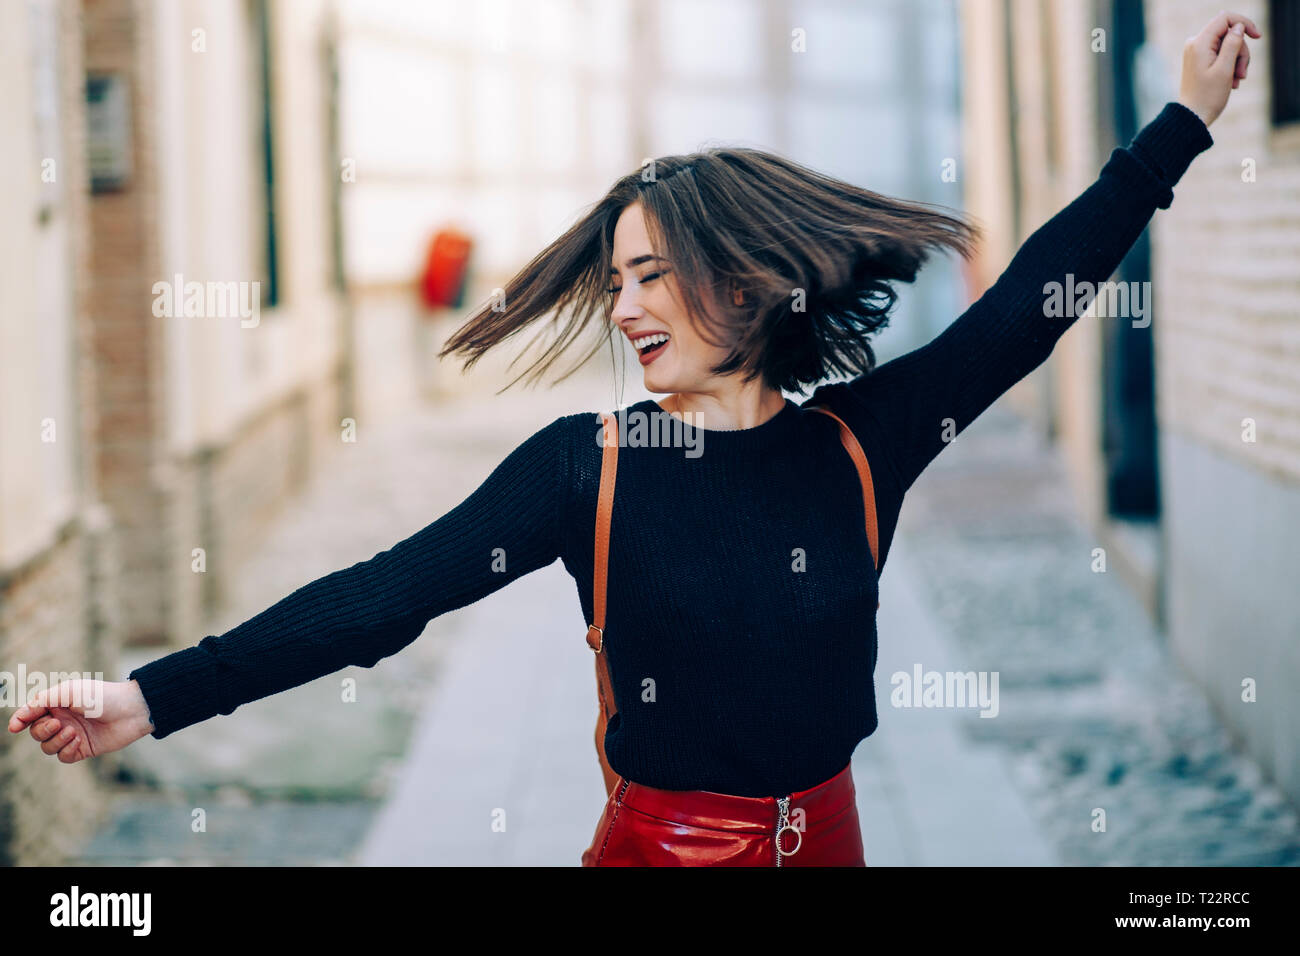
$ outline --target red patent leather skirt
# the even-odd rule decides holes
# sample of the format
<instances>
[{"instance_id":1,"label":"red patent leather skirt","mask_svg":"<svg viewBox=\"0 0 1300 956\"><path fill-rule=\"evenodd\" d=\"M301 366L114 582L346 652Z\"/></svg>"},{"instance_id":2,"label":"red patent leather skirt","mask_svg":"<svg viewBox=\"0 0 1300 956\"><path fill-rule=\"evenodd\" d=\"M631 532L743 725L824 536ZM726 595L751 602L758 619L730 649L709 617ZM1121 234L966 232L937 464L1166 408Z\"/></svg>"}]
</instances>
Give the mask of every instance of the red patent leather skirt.
<instances>
[{"instance_id":1,"label":"red patent leather skirt","mask_svg":"<svg viewBox=\"0 0 1300 956\"><path fill-rule=\"evenodd\" d=\"M582 855L582 866L865 866L859 820L850 765L820 785L782 798L737 796L706 791L668 791L645 786L621 777L607 800L591 846Z\"/></svg>"}]
</instances>

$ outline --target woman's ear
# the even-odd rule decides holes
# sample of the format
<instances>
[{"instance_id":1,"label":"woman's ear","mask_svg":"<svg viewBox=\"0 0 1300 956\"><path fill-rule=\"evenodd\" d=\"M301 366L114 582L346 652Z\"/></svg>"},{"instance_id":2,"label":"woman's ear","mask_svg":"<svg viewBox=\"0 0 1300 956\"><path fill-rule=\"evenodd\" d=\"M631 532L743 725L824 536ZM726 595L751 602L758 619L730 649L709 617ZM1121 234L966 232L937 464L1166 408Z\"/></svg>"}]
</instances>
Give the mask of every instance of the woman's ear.
<instances>
[{"instance_id":1,"label":"woman's ear","mask_svg":"<svg viewBox=\"0 0 1300 956\"><path fill-rule=\"evenodd\" d=\"M743 290L733 283L731 287L731 296L733 305L739 307L744 305L744 295Z\"/></svg>"}]
</instances>

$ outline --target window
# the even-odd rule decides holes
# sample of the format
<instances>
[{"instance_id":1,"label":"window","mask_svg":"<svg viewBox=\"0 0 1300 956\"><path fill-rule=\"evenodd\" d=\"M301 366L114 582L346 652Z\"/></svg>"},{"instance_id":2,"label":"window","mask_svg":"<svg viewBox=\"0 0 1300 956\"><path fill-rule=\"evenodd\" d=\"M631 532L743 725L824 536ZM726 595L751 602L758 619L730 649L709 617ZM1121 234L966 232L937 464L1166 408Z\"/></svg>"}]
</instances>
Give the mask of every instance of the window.
<instances>
[{"instance_id":1,"label":"window","mask_svg":"<svg viewBox=\"0 0 1300 956\"><path fill-rule=\"evenodd\" d=\"M263 306L274 307L280 303L278 241L276 218L275 160L273 110L273 92L271 78L271 26L268 0L251 0L252 52L251 58L255 96L253 115L259 127L254 141L257 145L256 163L262 214L257 243L261 247L260 260Z\"/></svg>"},{"instance_id":2,"label":"window","mask_svg":"<svg viewBox=\"0 0 1300 956\"><path fill-rule=\"evenodd\" d=\"M63 198L63 175L57 165L64 153L61 147L61 116L59 78L61 60L58 42L57 8L47 0L29 0L28 11L32 48L35 54L31 59L33 116L35 125L35 159L38 165L42 187L36 217L41 227L49 224Z\"/></svg>"},{"instance_id":3,"label":"window","mask_svg":"<svg viewBox=\"0 0 1300 956\"><path fill-rule=\"evenodd\" d=\"M1269 0L1269 21L1265 28L1269 36L1271 65L1272 121L1275 126L1300 122L1300 56L1296 55L1300 47L1300 3L1295 0Z\"/></svg>"}]
</instances>

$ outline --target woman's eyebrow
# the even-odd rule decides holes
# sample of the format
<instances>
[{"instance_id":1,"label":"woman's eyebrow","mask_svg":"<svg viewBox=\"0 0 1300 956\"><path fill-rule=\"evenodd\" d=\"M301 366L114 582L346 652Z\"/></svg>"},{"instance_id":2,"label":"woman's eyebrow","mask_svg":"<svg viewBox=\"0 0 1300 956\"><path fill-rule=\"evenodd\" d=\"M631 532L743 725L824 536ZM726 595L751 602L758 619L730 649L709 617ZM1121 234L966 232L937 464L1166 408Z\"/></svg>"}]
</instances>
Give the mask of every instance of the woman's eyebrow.
<instances>
[{"instance_id":1,"label":"woman's eyebrow","mask_svg":"<svg viewBox=\"0 0 1300 956\"><path fill-rule=\"evenodd\" d=\"M625 266L630 268L648 261L655 260L666 261L661 257L650 254L640 255L626 261ZM618 271L615 266L611 266L610 273L616 275Z\"/></svg>"}]
</instances>

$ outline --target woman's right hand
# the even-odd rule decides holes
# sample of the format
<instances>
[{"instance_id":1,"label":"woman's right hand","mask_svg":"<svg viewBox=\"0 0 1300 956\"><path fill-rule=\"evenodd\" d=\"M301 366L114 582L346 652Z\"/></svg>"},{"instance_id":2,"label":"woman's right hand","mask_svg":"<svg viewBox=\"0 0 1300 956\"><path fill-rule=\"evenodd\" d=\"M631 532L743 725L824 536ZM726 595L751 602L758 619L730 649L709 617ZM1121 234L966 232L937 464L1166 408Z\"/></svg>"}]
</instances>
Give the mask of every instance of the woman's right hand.
<instances>
[{"instance_id":1,"label":"woman's right hand","mask_svg":"<svg viewBox=\"0 0 1300 956\"><path fill-rule=\"evenodd\" d=\"M64 682L36 694L12 716L7 729L13 734L28 729L45 754L56 755L61 762L70 763L119 750L153 731L147 704L136 681L112 682L85 679Z\"/></svg>"}]
</instances>

